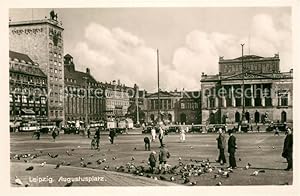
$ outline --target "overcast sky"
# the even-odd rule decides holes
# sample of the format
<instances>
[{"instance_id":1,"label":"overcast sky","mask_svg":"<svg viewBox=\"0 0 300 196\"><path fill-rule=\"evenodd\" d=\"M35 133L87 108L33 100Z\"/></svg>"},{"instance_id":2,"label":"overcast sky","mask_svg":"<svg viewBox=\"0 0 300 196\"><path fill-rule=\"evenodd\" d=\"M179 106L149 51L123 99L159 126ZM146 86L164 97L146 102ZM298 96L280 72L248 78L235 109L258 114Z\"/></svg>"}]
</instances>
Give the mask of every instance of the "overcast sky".
<instances>
[{"instance_id":1,"label":"overcast sky","mask_svg":"<svg viewBox=\"0 0 300 196\"><path fill-rule=\"evenodd\" d=\"M93 76L98 80L103 82L121 79L122 83L131 86L136 83L142 88L151 92L155 91L157 85L156 68L156 49L160 50L160 63L161 89L166 90L182 89L193 90L200 89L201 73L218 74L218 60L220 55L226 58L235 58L241 56L241 43L245 43L244 53L262 56L274 56L275 53L279 53L281 62L281 71L289 71L292 67L291 20L291 9L282 7L256 8L248 8L112 8L90 9L55 9L64 27L64 52L73 56L77 69L82 71L89 67ZM49 16L50 9L10 9L10 17L12 21L39 19Z\"/></svg>"}]
</instances>

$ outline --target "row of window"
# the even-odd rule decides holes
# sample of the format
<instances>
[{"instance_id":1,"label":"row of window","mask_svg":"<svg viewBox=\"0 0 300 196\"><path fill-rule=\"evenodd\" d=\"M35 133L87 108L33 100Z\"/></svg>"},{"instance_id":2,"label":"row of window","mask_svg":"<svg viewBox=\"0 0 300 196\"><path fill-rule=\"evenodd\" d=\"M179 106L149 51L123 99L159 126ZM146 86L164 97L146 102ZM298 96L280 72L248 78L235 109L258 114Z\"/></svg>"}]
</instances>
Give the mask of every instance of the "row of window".
<instances>
[{"instance_id":1,"label":"row of window","mask_svg":"<svg viewBox=\"0 0 300 196\"><path fill-rule=\"evenodd\" d=\"M18 103L33 103L46 104L46 97L41 96L41 97L28 96L20 95L14 95L10 94L9 97L11 103L15 102Z\"/></svg>"},{"instance_id":2,"label":"row of window","mask_svg":"<svg viewBox=\"0 0 300 196\"><path fill-rule=\"evenodd\" d=\"M59 117L63 117L63 111L62 110L58 111L55 111L51 110L50 113L50 117L57 117L55 118Z\"/></svg>"},{"instance_id":3,"label":"row of window","mask_svg":"<svg viewBox=\"0 0 300 196\"><path fill-rule=\"evenodd\" d=\"M168 100L160 100L160 109L172 109L171 99L166 99ZM154 99L150 100L149 99L150 108L151 110L156 109L158 109L158 100L152 100Z\"/></svg>"},{"instance_id":4,"label":"row of window","mask_svg":"<svg viewBox=\"0 0 300 196\"><path fill-rule=\"evenodd\" d=\"M62 57L61 53L53 52L51 51L49 52L50 58L52 57L56 58L57 57L59 59L63 58Z\"/></svg>"},{"instance_id":5,"label":"row of window","mask_svg":"<svg viewBox=\"0 0 300 196\"><path fill-rule=\"evenodd\" d=\"M25 75L17 73L14 73L10 72L10 78L8 79L12 80L16 80L22 82L27 82L39 84L44 84L46 83L46 79L40 77L32 76Z\"/></svg>"},{"instance_id":6,"label":"row of window","mask_svg":"<svg viewBox=\"0 0 300 196\"><path fill-rule=\"evenodd\" d=\"M198 109L199 106L198 103L192 102L181 102L180 107L182 109Z\"/></svg>"},{"instance_id":7,"label":"row of window","mask_svg":"<svg viewBox=\"0 0 300 196\"><path fill-rule=\"evenodd\" d=\"M67 114L73 113L74 114L85 114L86 112L86 100L80 99L69 99L65 101L65 110ZM103 103L99 100L95 99L90 99L88 102L88 114L96 114L100 113L101 109L102 108L104 107Z\"/></svg>"},{"instance_id":8,"label":"row of window","mask_svg":"<svg viewBox=\"0 0 300 196\"><path fill-rule=\"evenodd\" d=\"M123 100L108 100L107 99L106 104L108 107L111 106L129 106L129 101Z\"/></svg>"}]
</instances>

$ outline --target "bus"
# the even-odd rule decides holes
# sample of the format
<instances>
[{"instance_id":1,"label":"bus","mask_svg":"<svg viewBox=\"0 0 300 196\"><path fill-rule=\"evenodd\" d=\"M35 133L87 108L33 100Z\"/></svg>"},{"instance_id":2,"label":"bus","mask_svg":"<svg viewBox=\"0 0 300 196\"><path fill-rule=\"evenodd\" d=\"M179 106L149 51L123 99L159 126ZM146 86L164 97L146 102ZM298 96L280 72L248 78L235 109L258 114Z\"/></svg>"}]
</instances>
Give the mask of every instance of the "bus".
<instances>
[{"instance_id":1,"label":"bus","mask_svg":"<svg viewBox=\"0 0 300 196\"><path fill-rule=\"evenodd\" d=\"M24 121L22 122L21 123L19 129L20 132L32 132L36 131L40 129L39 124L37 121Z\"/></svg>"},{"instance_id":2,"label":"bus","mask_svg":"<svg viewBox=\"0 0 300 196\"><path fill-rule=\"evenodd\" d=\"M56 123L55 122L47 121L43 121L39 123L39 128L40 132L44 133L48 133L48 132L56 127Z\"/></svg>"}]
</instances>

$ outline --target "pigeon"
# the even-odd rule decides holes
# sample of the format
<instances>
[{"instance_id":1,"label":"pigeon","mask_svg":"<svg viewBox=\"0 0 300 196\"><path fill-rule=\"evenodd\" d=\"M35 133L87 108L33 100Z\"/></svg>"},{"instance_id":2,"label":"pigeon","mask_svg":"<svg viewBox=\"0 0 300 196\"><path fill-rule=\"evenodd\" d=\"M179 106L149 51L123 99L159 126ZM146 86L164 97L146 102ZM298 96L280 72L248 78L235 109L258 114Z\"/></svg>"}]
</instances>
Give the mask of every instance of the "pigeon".
<instances>
[{"instance_id":1,"label":"pigeon","mask_svg":"<svg viewBox=\"0 0 300 196\"><path fill-rule=\"evenodd\" d=\"M15 177L15 183L18 185L23 185L23 183L16 175Z\"/></svg>"},{"instance_id":2,"label":"pigeon","mask_svg":"<svg viewBox=\"0 0 300 196\"><path fill-rule=\"evenodd\" d=\"M185 184L190 182L189 178L184 178L184 184Z\"/></svg>"},{"instance_id":3,"label":"pigeon","mask_svg":"<svg viewBox=\"0 0 300 196\"><path fill-rule=\"evenodd\" d=\"M65 187L69 187L72 186L73 182L73 181L69 182L65 185Z\"/></svg>"},{"instance_id":4,"label":"pigeon","mask_svg":"<svg viewBox=\"0 0 300 196\"><path fill-rule=\"evenodd\" d=\"M31 166L27 168L26 167L26 171L31 171L35 168L32 166Z\"/></svg>"},{"instance_id":5,"label":"pigeon","mask_svg":"<svg viewBox=\"0 0 300 196\"><path fill-rule=\"evenodd\" d=\"M72 164L69 162L65 165L70 166Z\"/></svg>"},{"instance_id":6,"label":"pigeon","mask_svg":"<svg viewBox=\"0 0 300 196\"><path fill-rule=\"evenodd\" d=\"M215 173L214 178L216 178L220 177L217 173L216 175Z\"/></svg>"},{"instance_id":7,"label":"pigeon","mask_svg":"<svg viewBox=\"0 0 300 196\"><path fill-rule=\"evenodd\" d=\"M165 180L167 179L163 176L158 177L161 179L159 180Z\"/></svg>"},{"instance_id":8,"label":"pigeon","mask_svg":"<svg viewBox=\"0 0 300 196\"><path fill-rule=\"evenodd\" d=\"M82 161L84 161L84 158L82 157L79 159Z\"/></svg>"},{"instance_id":9,"label":"pigeon","mask_svg":"<svg viewBox=\"0 0 300 196\"><path fill-rule=\"evenodd\" d=\"M136 146L134 149L135 150L137 150Z\"/></svg>"},{"instance_id":10,"label":"pigeon","mask_svg":"<svg viewBox=\"0 0 300 196\"><path fill-rule=\"evenodd\" d=\"M273 149L275 149L274 145L272 148Z\"/></svg>"},{"instance_id":11,"label":"pigeon","mask_svg":"<svg viewBox=\"0 0 300 196\"><path fill-rule=\"evenodd\" d=\"M94 155L95 154L91 154L90 157L93 157Z\"/></svg>"},{"instance_id":12,"label":"pigeon","mask_svg":"<svg viewBox=\"0 0 300 196\"><path fill-rule=\"evenodd\" d=\"M74 151L76 149L71 149L71 151Z\"/></svg>"},{"instance_id":13,"label":"pigeon","mask_svg":"<svg viewBox=\"0 0 300 196\"><path fill-rule=\"evenodd\" d=\"M66 152L68 156L72 156L72 154L68 151L66 151Z\"/></svg>"},{"instance_id":14,"label":"pigeon","mask_svg":"<svg viewBox=\"0 0 300 196\"><path fill-rule=\"evenodd\" d=\"M133 156L131 159L132 161L136 159L134 158Z\"/></svg>"},{"instance_id":15,"label":"pigeon","mask_svg":"<svg viewBox=\"0 0 300 196\"><path fill-rule=\"evenodd\" d=\"M29 187L30 185L31 184L27 183L26 182L25 187Z\"/></svg>"},{"instance_id":16,"label":"pigeon","mask_svg":"<svg viewBox=\"0 0 300 196\"><path fill-rule=\"evenodd\" d=\"M258 146L259 149L262 149L260 148L262 147Z\"/></svg>"},{"instance_id":17,"label":"pigeon","mask_svg":"<svg viewBox=\"0 0 300 196\"><path fill-rule=\"evenodd\" d=\"M155 180L157 180L157 177L152 178Z\"/></svg>"},{"instance_id":18,"label":"pigeon","mask_svg":"<svg viewBox=\"0 0 300 196\"><path fill-rule=\"evenodd\" d=\"M98 164L101 164L102 162L100 159L96 161Z\"/></svg>"},{"instance_id":19,"label":"pigeon","mask_svg":"<svg viewBox=\"0 0 300 196\"><path fill-rule=\"evenodd\" d=\"M106 159L104 157L103 162L106 162Z\"/></svg>"},{"instance_id":20,"label":"pigeon","mask_svg":"<svg viewBox=\"0 0 300 196\"><path fill-rule=\"evenodd\" d=\"M255 171L250 175L253 176L257 176L259 172L260 171Z\"/></svg>"},{"instance_id":21,"label":"pigeon","mask_svg":"<svg viewBox=\"0 0 300 196\"><path fill-rule=\"evenodd\" d=\"M170 181L175 181L175 179L172 175L170 178Z\"/></svg>"},{"instance_id":22,"label":"pigeon","mask_svg":"<svg viewBox=\"0 0 300 196\"><path fill-rule=\"evenodd\" d=\"M58 169L60 167L60 163L58 163L55 168L56 169Z\"/></svg>"},{"instance_id":23,"label":"pigeon","mask_svg":"<svg viewBox=\"0 0 300 196\"><path fill-rule=\"evenodd\" d=\"M193 149L192 145L190 148Z\"/></svg>"},{"instance_id":24,"label":"pigeon","mask_svg":"<svg viewBox=\"0 0 300 196\"><path fill-rule=\"evenodd\" d=\"M224 172L222 176L225 177L229 178L227 177L229 177L229 173L228 172Z\"/></svg>"},{"instance_id":25,"label":"pigeon","mask_svg":"<svg viewBox=\"0 0 300 196\"><path fill-rule=\"evenodd\" d=\"M46 162L44 162L39 165L42 167L44 167L46 164Z\"/></svg>"},{"instance_id":26,"label":"pigeon","mask_svg":"<svg viewBox=\"0 0 300 196\"><path fill-rule=\"evenodd\" d=\"M28 163L28 160L24 160L25 163Z\"/></svg>"},{"instance_id":27,"label":"pigeon","mask_svg":"<svg viewBox=\"0 0 300 196\"><path fill-rule=\"evenodd\" d=\"M116 160L116 157L112 157L112 160Z\"/></svg>"},{"instance_id":28,"label":"pigeon","mask_svg":"<svg viewBox=\"0 0 300 196\"><path fill-rule=\"evenodd\" d=\"M91 165L92 163L93 162L88 162L87 165Z\"/></svg>"},{"instance_id":29,"label":"pigeon","mask_svg":"<svg viewBox=\"0 0 300 196\"><path fill-rule=\"evenodd\" d=\"M197 183L198 182L194 181L189 184L191 185L196 185Z\"/></svg>"},{"instance_id":30,"label":"pigeon","mask_svg":"<svg viewBox=\"0 0 300 196\"><path fill-rule=\"evenodd\" d=\"M221 184L223 183L219 181L216 185L219 186L223 185Z\"/></svg>"},{"instance_id":31,"label":"pigeon","mask_svg":"<svg viewBox=\"0 0 300 196\"><path fill-rule=\"evenodd\" d=\"M52 157L53 158L57 158L58 156L58 154L57 154Z\"/></svg>"},{"instance_id":32,"label":"pigeon","mask_svg":"<svg viewBox=\"0 0 300 196\"><path fill-rule=\"evenodd\" d=\"M180 156L178 160L181 161L182 158Z\"/></svg>"},{"instance_id":33,"label":"pigeon","mask_svg":"<svg viewBox=\"0 0 300 196\"><path fill-rule=\"evenodd\" d=\"M77 146L77 148L80 148L80 146Z\"/></svg>"},{"instance_id":34,"label":"pigeon","mask_svg":"<svg viewBox=\"0 0 300 196\"><path fill-rule=\"evenodd\" d=\"M240 157L239 160L240 161L242 161Z\"/></svg>"}]
</instances>

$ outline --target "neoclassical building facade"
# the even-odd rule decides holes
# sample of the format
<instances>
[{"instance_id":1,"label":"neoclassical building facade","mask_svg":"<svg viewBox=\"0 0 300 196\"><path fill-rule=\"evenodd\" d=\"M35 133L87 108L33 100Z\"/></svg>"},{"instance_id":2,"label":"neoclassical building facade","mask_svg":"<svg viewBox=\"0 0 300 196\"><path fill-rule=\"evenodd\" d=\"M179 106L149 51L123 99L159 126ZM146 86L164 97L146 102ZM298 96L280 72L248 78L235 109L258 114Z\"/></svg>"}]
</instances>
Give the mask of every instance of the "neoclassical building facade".
<instances>
[{"instance_id":1,"label":"neoclassical building facade","mask_svg":"<svg viewBox=\"0 0 300 196\"><path fill-rule=\"evenodd\" d=\"M219 124L224 123L231 124L240 123L244 109L245 118L250 123L281 122L292 123L293 119L293 72L292 68L289 72L280 72L280 62L279 55L275 53L274 57L262 57L254 55L248 55L233 59L225 59L222 57L219 58L219 74L213 75L207 75L202 73L201 83L202 99L202 124Z\"/></svg>"}]
</instances>

